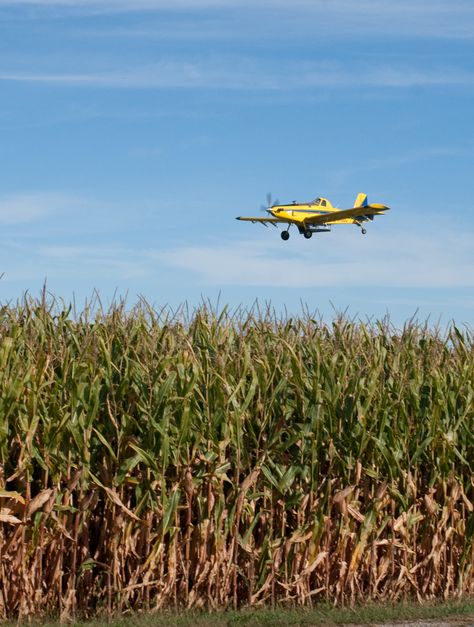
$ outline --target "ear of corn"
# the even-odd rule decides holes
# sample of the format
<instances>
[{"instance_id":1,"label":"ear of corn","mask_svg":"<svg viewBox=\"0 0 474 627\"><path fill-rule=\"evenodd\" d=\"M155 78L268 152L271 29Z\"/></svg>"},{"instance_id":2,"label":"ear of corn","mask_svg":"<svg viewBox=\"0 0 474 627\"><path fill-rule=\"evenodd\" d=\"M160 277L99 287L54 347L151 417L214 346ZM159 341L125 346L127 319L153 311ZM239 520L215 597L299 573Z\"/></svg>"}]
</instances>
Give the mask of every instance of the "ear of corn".
<instances>
[{"instance_id":1,"label":"ear of corn","mask_svg":"<svg viewBox=\"0 0 474 627\"><path fill-rule=\"evenodd\" d=\"M270 313L216 312L206 305L186 316L155 311L145 303L131 311L118 303L106 311L88 308L74 319L68 309L46 301L26 300L20 305L0 309L0 618L59 612L61 617L168 607L213 608L280 603L311 604L321 600L344 604L367 599L433 598L473 592L474 341L472 332L453 327L445 334L411 322L398 331L386 321L370 325L338 318L329 326L308 316L280 321Z\"/></svg>"}]
</instances>

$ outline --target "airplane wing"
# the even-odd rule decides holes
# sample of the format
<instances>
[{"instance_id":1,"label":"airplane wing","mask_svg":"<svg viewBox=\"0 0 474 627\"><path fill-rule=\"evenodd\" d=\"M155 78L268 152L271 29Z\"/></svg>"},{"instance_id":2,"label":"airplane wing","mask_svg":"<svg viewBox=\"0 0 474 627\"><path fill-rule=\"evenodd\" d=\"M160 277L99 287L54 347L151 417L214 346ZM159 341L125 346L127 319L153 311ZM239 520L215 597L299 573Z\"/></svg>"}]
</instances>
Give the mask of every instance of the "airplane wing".
<instances>
[{"instance_id":1,"label":"airplane wing","mask_svg":"<svg viewBox=\"0 0 474 627\"><path fill-rule=\"evenodd\" d=\"M304 219L304 224L324 224L346 219L350 218L365 217L372 217L376 215L383 215L384 212L390 209L387 205L376 204L364 206L343 210L339 210L334 212L321 214L310 216Z\"/></svg>"},{"instance_id":2,"label":"airplane wing","mask_svg":"<svg viewBox=\"0 0 474 627\"><path fill-rule=\"evenodd\" d=\"M235 219L245 221L250 221L253 223L261 223L265 225L270 224L274 225L277 223L285 223L287 224L291 221L284 219L272 217L264 218L266 217L242 217L240 216Z\"/></svg>"}]
</instances>

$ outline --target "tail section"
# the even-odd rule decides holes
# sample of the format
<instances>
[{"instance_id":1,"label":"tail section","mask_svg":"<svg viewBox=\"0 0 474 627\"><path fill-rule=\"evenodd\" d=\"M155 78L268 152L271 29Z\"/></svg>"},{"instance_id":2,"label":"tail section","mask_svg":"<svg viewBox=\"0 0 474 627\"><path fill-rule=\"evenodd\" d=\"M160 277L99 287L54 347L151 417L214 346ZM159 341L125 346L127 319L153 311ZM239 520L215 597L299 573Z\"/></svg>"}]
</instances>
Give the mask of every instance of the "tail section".
<instances>
[{"instance_id":1,"label":"tail section","mask_svg":"<svg viewBox=\"0 0 474 627\"><path fill-rule=\"evenodd\" d=\"M363 193L359 193L356 198L354 205L354 208L360 207L364 207L368 205L367 195Z\"/></svg>"}]
</instances>

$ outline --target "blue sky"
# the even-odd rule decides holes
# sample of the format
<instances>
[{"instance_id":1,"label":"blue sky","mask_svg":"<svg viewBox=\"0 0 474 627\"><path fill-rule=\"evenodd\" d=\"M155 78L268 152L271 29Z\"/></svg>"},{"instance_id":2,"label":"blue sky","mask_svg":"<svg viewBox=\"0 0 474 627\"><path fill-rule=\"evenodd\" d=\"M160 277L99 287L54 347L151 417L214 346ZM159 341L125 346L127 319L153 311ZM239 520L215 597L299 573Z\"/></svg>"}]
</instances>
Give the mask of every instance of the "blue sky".
<instances>
[{"instance_id":1,"label":"blue sky","mask_svg":"<svg viewBox=\"0 0 474 627\"><path fill-rule=\"evenodd\" d=\"M330 317L334 309L364 318L389 314L398 325L416 312L419 319L474 325L474 3L470 0L263 0L259 2L240 0L0 0L0 273L0 301L17 300L26 290L37 296L44 282L55 296L81 303L97 289L106 304L115 294L126 295L132 305L140 294L156 305L198 304L202 298L235 306L271 302L278 311L299 312L301 303ZM237 215L258 215L268 191L282 202L306 201L322 194L341 207L350 207L359 191L392 207L391 213L372 222L364 238L356 227L340 226L308 241L295 234L285 244L274 229L234 221Z\"/></svg>"}]
</instances>

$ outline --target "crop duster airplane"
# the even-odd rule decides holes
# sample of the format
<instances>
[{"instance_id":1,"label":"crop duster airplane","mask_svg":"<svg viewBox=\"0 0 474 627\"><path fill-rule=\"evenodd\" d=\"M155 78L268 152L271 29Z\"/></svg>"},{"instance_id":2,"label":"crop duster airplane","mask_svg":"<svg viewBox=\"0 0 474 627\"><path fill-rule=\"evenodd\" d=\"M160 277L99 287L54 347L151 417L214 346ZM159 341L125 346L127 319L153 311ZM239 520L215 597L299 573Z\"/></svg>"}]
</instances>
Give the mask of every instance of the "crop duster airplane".
<instances>
[{"instance_id":1,"label":"crop duster airplane","mask_svg":"<svg viewBox=\"0 0 474 627\"><path fill-rule=\"evenodd\" d=\"M382 204L368 204L367 195L363 193L358 193L353 208L347 209L341 209L334 207L328 199L320 197L311 202L298 204L295 200L292 204L284 205L276 203L264 209L269 215L268 217L239 217L235 219L256 223L260 223L266 226L270 225L285 224L289 227L281 232L281 238L285 241L289 239L289 228L295 224L299 232L307 239L311 238L313 233L330 232L332 224L353 224L361 228L361 234L367 234L363 224L373 220L375 215L382 215L391 208ZM269 197L268 204L272 201Z\"/></svg>"}]
</instances>

